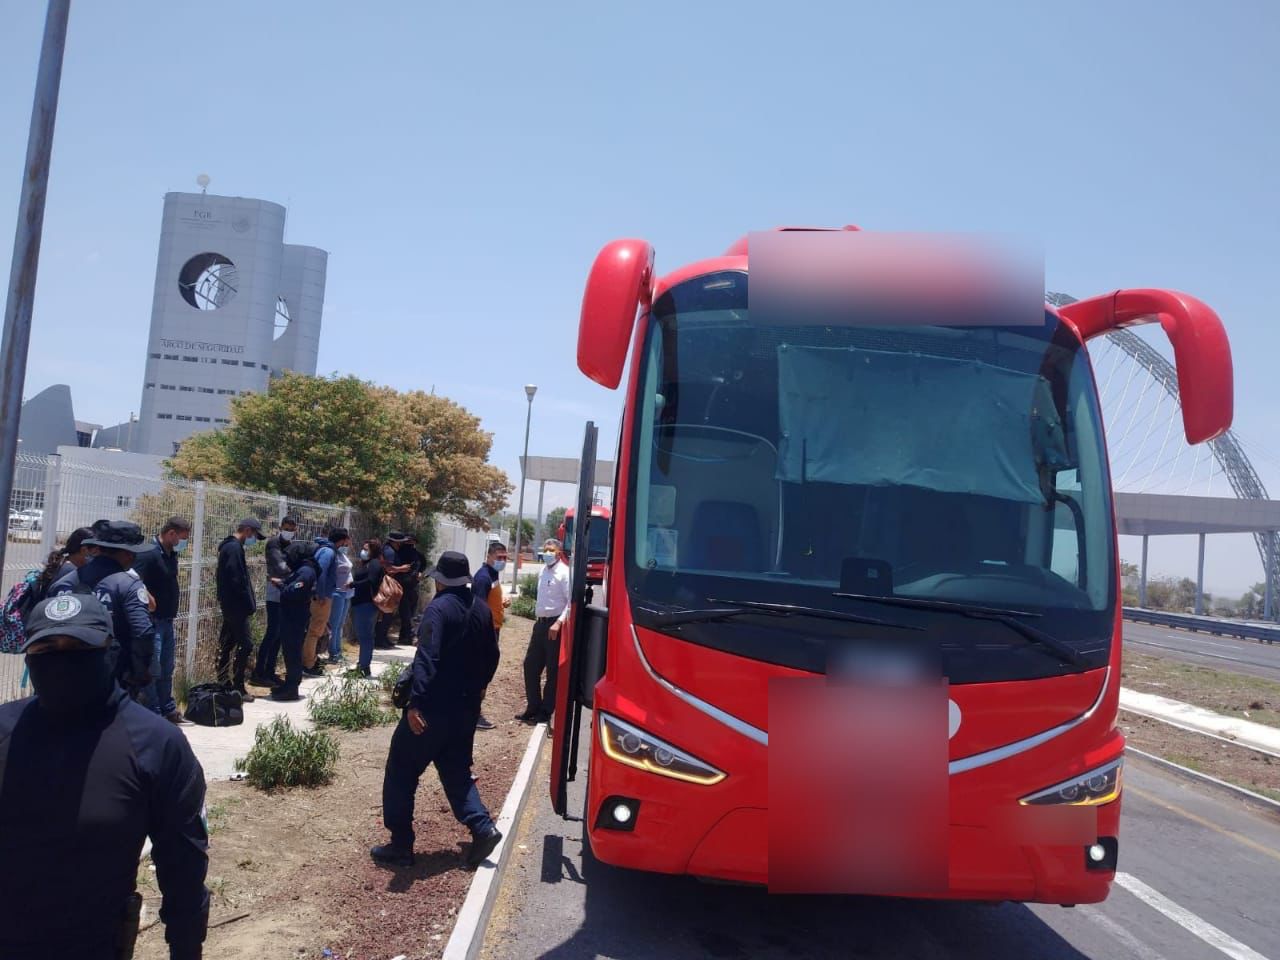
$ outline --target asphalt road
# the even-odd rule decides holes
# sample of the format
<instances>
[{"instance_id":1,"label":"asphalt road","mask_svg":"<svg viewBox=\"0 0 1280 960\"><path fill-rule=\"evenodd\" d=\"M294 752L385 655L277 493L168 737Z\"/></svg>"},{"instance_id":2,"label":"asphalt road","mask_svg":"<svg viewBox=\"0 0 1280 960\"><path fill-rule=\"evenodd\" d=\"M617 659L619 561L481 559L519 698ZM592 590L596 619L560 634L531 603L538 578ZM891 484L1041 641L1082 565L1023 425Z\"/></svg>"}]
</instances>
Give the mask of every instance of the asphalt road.
<instances>
[{"instance_id":1,"label":"asphalt road","mask_svg":"<svg viewBox=\"0 0 1280 960\"><path fill-rule=\"evenodd\" d=\"M605 866L583 855L580 821L563 821L551 812L546 790L546 750L540 775L518 832L512 859L481 957L491 960L609 958L613 960L703 960L795 960L831 957L885 958L889 960L1085 960L1280 960L1280 911L1275 900L1280 871L1280 822L1130 758L1127 764L1120 879L1105 904L1079 907L954 904L850 898L771 897L756 889L708 885L686 878L641 874ZM571 810L581 810L584 783L571 784Z\"/></svg>"},{"instance_id":2,"label":"asphalt road","mask_svg":"<svg viewBox=\"0 0 1280 960\"><path fill-rule=\"evenodd\" d=\"M1134 651L1214 668L1223 671L1240 673L1280 682L1280 645L1173 629L1154 625L1124 621L1124 642Z\"/></svg>"}]
</instances>

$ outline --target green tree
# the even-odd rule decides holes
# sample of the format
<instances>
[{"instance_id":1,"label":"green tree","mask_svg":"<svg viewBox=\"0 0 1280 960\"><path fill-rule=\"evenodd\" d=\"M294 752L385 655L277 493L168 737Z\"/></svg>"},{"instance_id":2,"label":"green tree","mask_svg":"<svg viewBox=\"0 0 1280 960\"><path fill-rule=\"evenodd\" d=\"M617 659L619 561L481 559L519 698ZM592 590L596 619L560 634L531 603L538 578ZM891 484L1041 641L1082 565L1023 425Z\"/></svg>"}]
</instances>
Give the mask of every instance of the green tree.
<instances>
[{"instance_id":1,"label":"green tree","mask_svg":"<svg viewBox=\"0 0 1280 960\"><path fill-rule=\"evenodd\" d=\"M512 489L504 473L487 462L492 437L479 429L479 419L451 400L416 392L404 394L351 377L312 377L289 372L272 383L267 393L250 393L232 400L231 425L219 432L200 434L184 442L168 467L179 476L330 503L348 503L402 527L419 527L432 512L453 516L474 528L482 526L485 513L499 508Z\"/></svg>"},{"instance_id":2,"label":"green tree","mask_svg":"<svg viewBox=\"0 0 1280 960\"><path fill-rule=\"evenodd\" d=\"M560 524L564 521L567 509L563 507L558 507L548 512L545 523L546 536L550 537L558 537Z\"/></svg>"}]
</instances>

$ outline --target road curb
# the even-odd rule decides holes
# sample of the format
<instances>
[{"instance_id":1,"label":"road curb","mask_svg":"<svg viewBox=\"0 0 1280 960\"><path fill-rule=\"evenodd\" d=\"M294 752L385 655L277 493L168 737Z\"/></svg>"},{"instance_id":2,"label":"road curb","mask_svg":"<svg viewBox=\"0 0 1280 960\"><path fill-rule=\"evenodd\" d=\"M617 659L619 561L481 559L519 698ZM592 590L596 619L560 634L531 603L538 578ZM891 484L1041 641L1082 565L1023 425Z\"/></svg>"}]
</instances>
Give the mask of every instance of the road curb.
<instances>
[{"instance_id":1,"label":"road curb","mask_svg":"<svg viewBox=\"0 0 1280 960\"><path fill-rule=\"evenodd\" d=\"M1276 801L1247 789L1179 764L1154 754L1126 745L1125 752L1149 761L1182 777L1202 785L1208 785L1237 799L1244 799L1256 804L1261 808L1263 813L1274 819L1280 819L1280 802Z\"/></svg>"},{"instance_id":2,"label":"road curb","mask_svg":"<svg viewBox=\"0 0 1280 960\"><path fill-rule=\"evenodd\" d=\"M504 838L489 858L496 866L482 866L477 869L443 954L443 960L474 960L479 954L501 880L509 860L518 822L527 803L542 746L545 741L547 726L539 723L532 735L496 823Z\"/></svg>"}]
</instances>

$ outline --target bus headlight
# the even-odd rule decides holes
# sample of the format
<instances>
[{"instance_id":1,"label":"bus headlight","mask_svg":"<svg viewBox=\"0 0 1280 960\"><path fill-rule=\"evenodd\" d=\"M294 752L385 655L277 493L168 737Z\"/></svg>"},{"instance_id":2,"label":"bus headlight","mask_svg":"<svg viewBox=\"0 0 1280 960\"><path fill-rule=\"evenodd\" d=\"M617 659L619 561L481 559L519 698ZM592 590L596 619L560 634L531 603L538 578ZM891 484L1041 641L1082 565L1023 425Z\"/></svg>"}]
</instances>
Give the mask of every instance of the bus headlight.
<instances>
[{"instance_id":1,"label":"bus headlight","mask_svg":"<svg viewBox=\"0 0 1280 960\"><path fill-rule=\"evenodd\" d=\"M1109 764L1087 771L1072 779L1047 788L1020 799L1019 803L1023 805L1050 805L1097 806L1111 802L1119 796L1121 787L1122 757Z\"/></svg>"},{"instance_id":2,"label":"bus headlight","mask_svg":"<svg viewBox=\"0 0 1280 960\"><path fill-rule=\"evenodd\" d=\"M599 724L602 747L607 756L620 763L656 774L696 784L711 785L722 781L727 775L674 746L649 734L634 726L604 713L599 713Z\"/></svg>"}]
</instances>

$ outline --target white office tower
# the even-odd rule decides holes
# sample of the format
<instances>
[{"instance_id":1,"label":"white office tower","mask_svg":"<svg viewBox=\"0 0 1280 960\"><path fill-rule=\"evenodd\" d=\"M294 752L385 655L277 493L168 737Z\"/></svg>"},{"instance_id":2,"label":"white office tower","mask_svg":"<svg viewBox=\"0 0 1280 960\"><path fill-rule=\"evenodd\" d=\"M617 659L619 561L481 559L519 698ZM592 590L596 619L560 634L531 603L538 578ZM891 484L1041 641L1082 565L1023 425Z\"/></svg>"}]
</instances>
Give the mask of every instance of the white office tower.
<instances>
[{"instance_id":1,"label":"white office tower","mask_svg":"<svg viewBox=\"0 0 1280 960\"><path fill-rule=\"evenodd\" d=\"M169 193L165 199L146 367L135 451L169 457L190 434L228 424L230 398L245 392L266 390L270 376L288 370L314 375L316 370L328 253L317 248L283 244L286 208L267 201L192 193Z\"/></svg>"}]
</instances>

